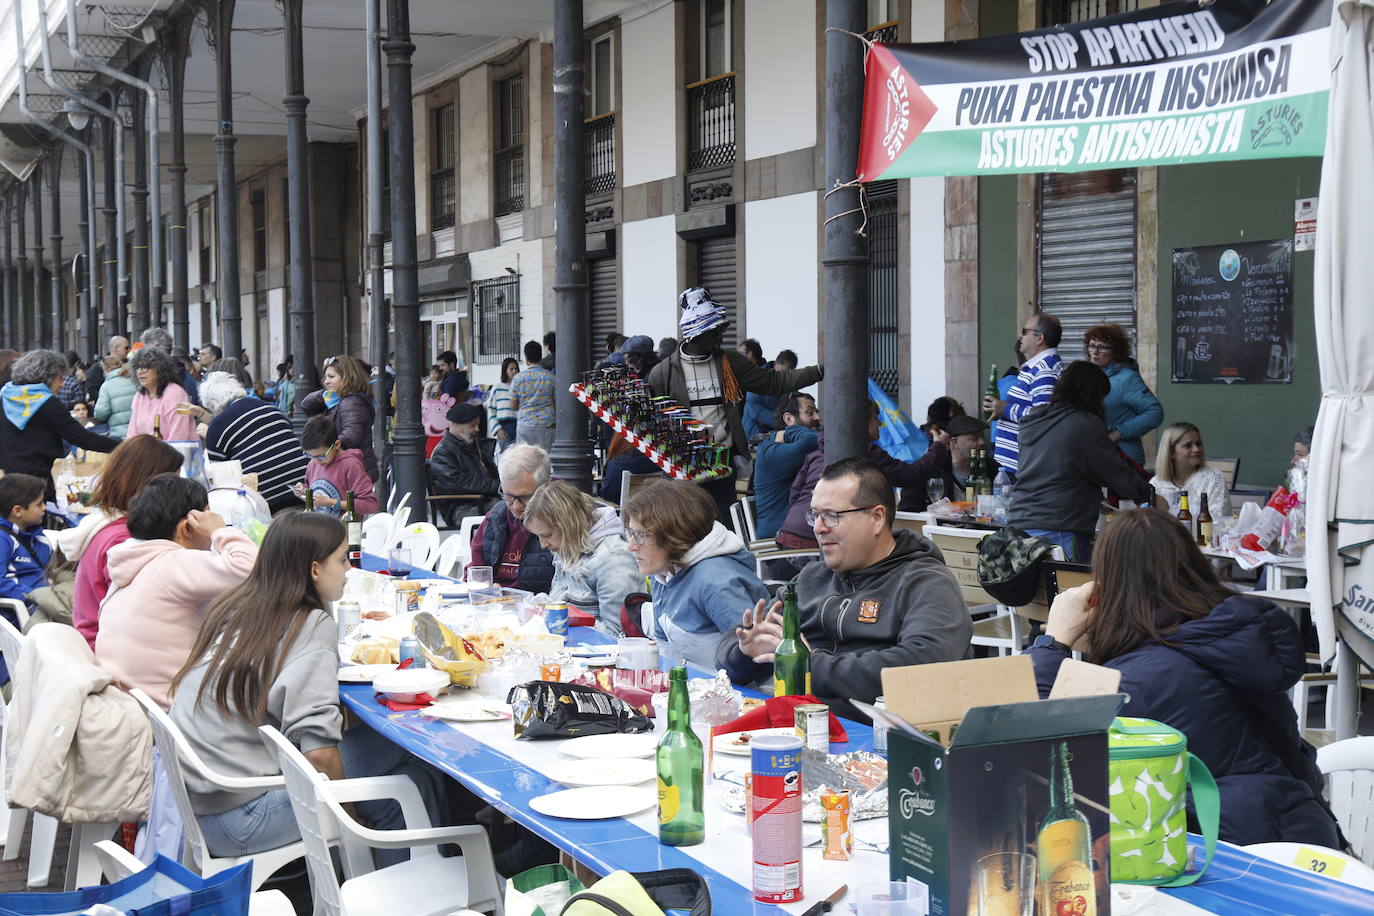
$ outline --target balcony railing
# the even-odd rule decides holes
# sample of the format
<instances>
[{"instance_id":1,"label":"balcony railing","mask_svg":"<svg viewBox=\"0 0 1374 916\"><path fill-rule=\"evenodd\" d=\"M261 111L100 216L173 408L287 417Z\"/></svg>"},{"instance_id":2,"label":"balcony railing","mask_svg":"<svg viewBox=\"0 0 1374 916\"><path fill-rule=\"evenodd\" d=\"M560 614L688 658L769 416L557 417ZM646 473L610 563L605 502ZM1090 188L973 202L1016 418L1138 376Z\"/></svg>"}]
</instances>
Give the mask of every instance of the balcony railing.
<instances>
[{"instance_id":1,"label":"balcony railing","mask_svg":"<svg viewBox=\"0 0 1374 916\"><path fill-rule=\"evenodd\" d=\"M455 226L456 190L455 172L453 168L438 169L431 173L431 230L435 231Z\"/></svg>"},{"instance_id":2,"label":"balcony railing","mask_svg":"<svg viewBox=\"0 0 1374 916\"><path fill-rule=\"evenodd\" d=\"M498 217L523 210L525 185L524 152L523 144L496 151L495 156L495 213Z\"/></svg>"},{"instance_id":3,"label":"balcony railing","mask_svg":"<svg viewBox=\"0 0 1374 916\"><path fill-rule=\"evenodd\" d=\"M616 188L615 146L615 113L609 113L585 122L585 194L590 195L607 193Z\"/></svg>"},{"instance_id":4,"label":"balcony railing","mask_svg":"<svg viewBox=\"0 0 1374 916\"><path fill-rule=\"evenodd\" d=\"M729 165L736 160L735 126L735 76L730 73L687 86L688 148L688 169L692 170Z\"/></svg>"},{"instance_id":5,"label":"balcony railing","mask_svg":"<svg viewBox=\"0 0 1374 916\"><path fill-rule=\"evenodd\" d=\"M895 21L876 26L865 33L865 37L871 41L882 43L895 43L898 38L898 23Z\"/></svg>"}]
</instances>

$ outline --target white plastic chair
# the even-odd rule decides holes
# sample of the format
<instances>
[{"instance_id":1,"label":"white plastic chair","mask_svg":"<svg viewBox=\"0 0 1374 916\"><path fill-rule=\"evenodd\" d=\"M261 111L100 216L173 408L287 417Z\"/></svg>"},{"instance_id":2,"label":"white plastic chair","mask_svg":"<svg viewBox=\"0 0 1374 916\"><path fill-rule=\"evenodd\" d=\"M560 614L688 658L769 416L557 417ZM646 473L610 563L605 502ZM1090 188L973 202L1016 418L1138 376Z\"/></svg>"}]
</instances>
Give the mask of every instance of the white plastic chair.
<instances>
[{"instance_id":1,"label":"white plastic chair","mask_svg":"<svg viewBox=\"0 0 1374 916\"><path fill-rule=\"evenodd\" d=\"M94 844L95 854L105 877L112 883L141 871L145 868L145 864L121 846L109 839ZM290 900L279 889L254 892L249 900L249 916L295 916Z\"/></svg>"},{"instance_id":2,"label":"white plastic chair","mask_svg":"<svg viewBox=\"0 0 1374 916\"><path fill-rule=\"evenodd\" d=\"M185 784L185 774L188 770L217 788L229 791L257 792L285 788L285 782L281 775L249 778L225 776L213 770L202 760L170 717L143 691L135 689L130 692L142 707L149 720L156 746L182 822L183 844L180 857L183 864L206 877L246 862L253 862L252 888L256 889L281 867L306 855L304 844L300 841L278 848L244 856L215 857L209 852Z\"/></svg>"},{"instance_id":3,"label":"white plastic chair","mask_svg":"<svg viewBox=\"0 0 1374 916\"><path fill-rule=\"evenodd\" d=\"M1341 740L1319 748L1317 752L1317 764L1320 771L1328 776L1327 794L1334 814L1354 853L1364 864L1374 866L1374 789L1374 735Z\"/></svg>"},{"instance_id":4,"label":"white plastic chair","mask_svg":"<svg viewBox=\"0 0 1374 916\"><path fill-rule=\"evenodd\" d=\"M457 574L455 578L463 579L463 571L473 560L473 542L476 530L486 516L470 516L463 519L460 526L458 538L461 546L457 548L458 552Z\"/></svg>"},{"instance_id":5,"label":"white plastic chair","mask_svg":"<svg viewBox=\"0 0 1374 916\"><path fill-rule=\"evenodd\" d=\"M376 556L386 557L388 547L392 540L391 535L394 525L394 518L388 513L376 513L364 519L362 526L362 548L364 552Z\"/></svg>"},{"instance_id":6,"label":"white plastic chair","mask_svg":"<svg viewBox=\"0 0 1374 916\"><path fill-rule=\"evenodd\" d=\"M51 870L58 820L35 811L29 850L29 858L26 881L28 887L46 887ZM3 810L4 824L4 844L3 861L16 860L20 852L28 809L8 807L7 802ZM26 637L7 620L0 616L0 652L11 674L16 670ZM0 786L4 786L6 769L4 741L0 739ZM0 725L5 725L8 715L8 706L0 703Z\"/></svg>"},{"instance_id":7,"label":"white plastic chair","mask_svg":"<svg viewBox=\"0 0 1374 916\"><path fill-rule=\"evenodd\" d=\"M9 609L14 613L17 621L17 629L22 633L30 617L30 613L27 603L19 599L7 598L0 598L0 609Z\"/></svg>"},{"instance_id":8,"label":"white plastic chair","mask_svg":"<svg viewBox=\"0 0 1374 916\"><path fill-rule=\"evenodd\" d=\"M1240 848L1258 857L1300 870L1316 874L1354 886L1374 890L1374 869L1354 858L1339 851L1323 847L1290 842L1272 842L1244 846Z\"/></svg>"},{"instance_id":9,"label":"white plastic chair","mask_svg":"<svg viewBox=\"0 0 1374 916\"><path fill-rule=\"evenodd\" d=\"M457 565L464 552L464 544L462 532L457 532L443 540L435 559L433 570L437 576L462 578L462 566ZM467 547L467 552L470 556L470 535ZM455 565L458 571L455 577Z\"/></svg>"},{"instance_id":10,"label":"white plastic chair","mask_svg":"<svg viewBox=\"0 0 1374 916\"><path fill-rule=\"evenodd\" d=\"M407 503L398 507L392 515L393 521L390 536L392 544L396 542L405 528L408 522L410 513L410 508Z\"/></svg>"},{"instance_id":11,"label":"white plastic chair","mask_svg":"<svg viewBox=\"0 0 1374 916\"><path fill-rule=\"evenodd\" d=\"M503 915L500 880L496 873L486 832L482 826L431 827L416 785L408 778L400 775L336 780L331 780L317 770L283 734L268 725L259 728L266 742L276 751L308 855L308 866L318 916L447 916L467 906ZM355 862L356 876L339 884L325 839L337 826L347 856L357 855L356 843L371 848L410 849L410 860L362 874L366 863ZM341 806L346 803L390 797L400 804L406 827L398 830L376 830L362 826ZM463 853L461 858L442 858L436 846L446 843L456 843Z\"/></svg>"},{"instance_id":12,"label":"white plastic chair","mask_svg":"<svg viewBox=\"0 0 1374 916\"><path fill-rule=\"evenodd\" d=\"M411 556L411 566L431 570L440 551L440 535L437 527L428 522L421 521L405 526L393 543L395 547L409 549Z\"/></svg>"}]
</instances>

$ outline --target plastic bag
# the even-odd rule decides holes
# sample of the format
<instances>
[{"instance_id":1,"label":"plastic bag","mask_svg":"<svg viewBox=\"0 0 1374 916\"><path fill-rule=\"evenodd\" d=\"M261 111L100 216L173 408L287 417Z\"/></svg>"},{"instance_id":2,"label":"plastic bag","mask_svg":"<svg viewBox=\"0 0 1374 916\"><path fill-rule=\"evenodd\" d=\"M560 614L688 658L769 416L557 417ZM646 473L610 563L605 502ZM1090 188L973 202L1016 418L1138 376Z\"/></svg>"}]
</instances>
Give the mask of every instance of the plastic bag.
<instances>
[{"instance_id":1,"label":"plastic bag","mask_svg":"<svg viewBox=\"0 0 1374 916\"><path fill-rule=\"evenodd\" d=\"M529 740L549 738L562 738L614 733L632 733L650 731L653 725L647 717L637 714L622 700L594 687L556 682L532 681L512 687L506 701L511 704L516 738Z\"/></svg>"}]
</instances>

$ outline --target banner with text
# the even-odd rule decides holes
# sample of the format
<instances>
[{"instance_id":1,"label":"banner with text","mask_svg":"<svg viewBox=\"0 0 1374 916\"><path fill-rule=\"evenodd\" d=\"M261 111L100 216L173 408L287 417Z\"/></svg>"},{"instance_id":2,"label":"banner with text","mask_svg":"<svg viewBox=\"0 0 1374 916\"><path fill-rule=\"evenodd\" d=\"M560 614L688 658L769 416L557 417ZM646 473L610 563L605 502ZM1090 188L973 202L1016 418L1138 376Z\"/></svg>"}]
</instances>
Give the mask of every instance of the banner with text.
<instances>
[{"instance_id":1,"label":"banner with text","mask_svg":"<svg viewBox=\"0 0 1374 916\"><path fill-rule=\"evenodd\" d=\"M1011 35L943 43L871 45L868 54L858 177L864 181L903 177L1092 170L1152 165L1322 155L1330 74L1330 0L1217 0L1205 6L1189 0L1099 19Z\"/></svg>"}]
</instances>

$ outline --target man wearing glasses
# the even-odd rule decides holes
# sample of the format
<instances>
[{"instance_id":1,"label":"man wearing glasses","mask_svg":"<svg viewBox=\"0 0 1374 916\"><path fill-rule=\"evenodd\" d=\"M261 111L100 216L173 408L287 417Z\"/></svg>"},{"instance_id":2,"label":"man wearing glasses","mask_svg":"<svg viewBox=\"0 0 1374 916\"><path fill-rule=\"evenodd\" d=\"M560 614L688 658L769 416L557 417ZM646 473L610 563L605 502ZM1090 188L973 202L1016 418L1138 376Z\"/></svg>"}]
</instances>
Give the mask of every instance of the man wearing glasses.
<instances>
[{"instance_id":1,"label":"man wearing glasses","mask_svg":"<svg viewBox=\"0 0 1374 916\"><path fill-rule=\"evenodd\" d=\"M986 395L981 406L991 419L997 419L994 452L995 462L1014 476L1018 468L1019 438L1019 421L1032 408L1049 403L1055 386L1063 370L1063 364L1056 350L1063 331L1059 320L1049 313L1039 312L1031 316L1021 331L1018 341L1019 350L1025 357L1016 381L1008 390L1005 401Z\"/></svg>"},{"instance_id":2,"label":"man wearing glasses","mask_svg":"<svg viewBox=\"0 0 1374 916\"><path fill-rule=\"evenodd\" d=\"M537 593L550 591L554 571L552 554L522 523L526 508L536 489L551 477L548 453L536 446L518 443L501 454L498 465L501 500L486 515L474 534L471 566L491 566L496 584Z\"/></svg>"},{"instance_id":3,"label":"man wearing glasses","mask_svg":"<svg viewBox=\"0 0 1374 916\"><path fill-rule=\"evenodd\" d=\"M912 530L892 530L895 505L892 487L879 467L867 459L849 458L826 467L814 489L808 514L824 561L804 566L796 581L802 634L810 647L813 692L839 715L864 720L848 701L852 698L870 702L882 693L881 672L883 668L964 659L972 638L970 619L957 582L935 544ZM746 684L768 676L781 634L781 602L767 609L763 600L744 613L737 644L728 652L727 665L733 681Z\"/></svg>"}]
</instances>

